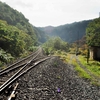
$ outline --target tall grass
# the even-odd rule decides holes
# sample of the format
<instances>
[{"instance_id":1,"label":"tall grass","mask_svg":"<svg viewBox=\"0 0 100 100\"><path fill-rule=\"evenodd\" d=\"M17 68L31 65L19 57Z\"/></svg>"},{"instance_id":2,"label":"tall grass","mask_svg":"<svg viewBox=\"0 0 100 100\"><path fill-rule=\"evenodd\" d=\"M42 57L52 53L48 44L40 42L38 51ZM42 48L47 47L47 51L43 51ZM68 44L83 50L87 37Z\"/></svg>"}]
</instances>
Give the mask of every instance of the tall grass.
<instances>
[{"instance_id":1,"label":"tall grass","mask_svg":"<svg viewBox=\"0 0 100 100\"><path fill-rule=\"evenodd\" d=\"M91 76L82 68L80 66L77 62L75 58L73 58L72 61L72 63L75 67L75 69L80 77L91 80Z\"/></svg>"},{"instance_id":2,"label":"tall grass","mask_svg":"<svg viewBox=\"0 0 100 100\"><path fill-rule=\"evenodd\" d=\"M92 73L93 73L95 76L100 77L100 62L92 60L89 60L89 63L87 63L86 58L83 56L79 56L79 59L82 64L83 65Z\"/></svg>"}]
</instances>

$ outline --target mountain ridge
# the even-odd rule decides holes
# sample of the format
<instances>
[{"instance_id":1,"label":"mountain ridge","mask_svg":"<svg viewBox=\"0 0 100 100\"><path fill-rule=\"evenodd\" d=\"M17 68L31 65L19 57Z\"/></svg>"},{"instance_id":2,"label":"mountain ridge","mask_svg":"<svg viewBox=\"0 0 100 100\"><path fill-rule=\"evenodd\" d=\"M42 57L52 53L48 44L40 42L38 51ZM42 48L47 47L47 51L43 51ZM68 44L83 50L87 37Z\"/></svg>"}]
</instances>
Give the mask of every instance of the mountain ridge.
<instances>
[{"instance_id":1,"label":"mountain ridge","mask_svg":"<svg viewBox=\"0 0 100 100\"><path fill-rule=\"evenodd\" d=\"M57 36L58 36L65 41L70 43L73 42L77 41L77 40L82 38L84 35L85 37L86 29L88 25L92 20L82 20L84 21L74 22L70 24L68 24L60 25L55 27L53 26L39 27L38 28L43 31L46 32L44 33L50 36L50 37Z\"/></svg>"}]
</instances>

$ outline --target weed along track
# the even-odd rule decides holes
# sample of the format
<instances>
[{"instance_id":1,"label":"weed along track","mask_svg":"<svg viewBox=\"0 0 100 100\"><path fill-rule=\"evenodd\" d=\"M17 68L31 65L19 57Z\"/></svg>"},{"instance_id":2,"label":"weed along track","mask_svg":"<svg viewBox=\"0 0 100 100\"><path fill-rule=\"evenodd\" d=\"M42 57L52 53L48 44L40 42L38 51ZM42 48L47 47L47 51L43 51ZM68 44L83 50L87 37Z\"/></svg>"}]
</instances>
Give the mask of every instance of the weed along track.
<instances>
[{"instance_id":1,"label":"weed along track","mask_svg":"<svg viewBox=\"0 0 100 100\"><path fill-rule=\"evenodd\" d=\"M100 77L98 77L89 71L86 67L82 65L78 58L76 57L77 62L80 66L82 68L92 77L93 77L93 79L97 82L98 82L99 85L100 83Z\"/></svg>"},{"instance_id":2,"label":"weed along track","mask_svg":"<svg viewBox=\"0 0 100 100\"><path fill-rule=\"evenodd\" d=\"M99 73L99 67L94 65L93 66L89 65L89 63L86 63L86 61L85 61L86 59L84 61L81 61L82 59L81 56L75 56L75 55L73 55L70 57L70 64L72 63L75 66L75 68L79 75L84 78L90 80L90 81L92 84L99 85L100 86L100 75L98 74ZM96 69L96 67L98 67L98 70L96 74L94 73L95 72L95 70L91 70L91 67L95 66L95 69ZM98 62L95 62L95 64ZM90 66L88 67L88 65ZM91 62L90 62L91 63ZM83 63L83 64L82 64ZM85 63L85 64L84 63ZM84 65L83 64L84 64Z\"/></svg>"},{"instance_id":3,"label":"weed along track","mask_svg":"<svg viewBox=\"0 0 100 100\"><path fill-rule=\"evenodd\" d=\"M15 90L14 89L17 91L13 94L16 94L16 96L15 100L99 100L100 98L100 87L98 86L94 86L90 84L90 83L83 79L77 76L77 74L73 68L73 66L68 64L63 63L63 61L58 58L60 57L52 56L54 57L49 57L49 56L44 58L44 55L41 54L41 57L40 57L40 53L39 56L35 59L34 60L30 65L31 67L35 67L33 68L29 68L29 65L28 68L32 70L28 70L27 73L24 69L25 73L26 74L24 74L16 79L17 80L13 83L13 87L15 87L11 90ZM0 95L1 99L1 100L5 100L4 97L11 97L11 93L12 95L13 93L12 91L9 96L5 95L5 92L8 90L4 90L6 91L1 94L3 95ZM41 61L39 58L43 57L42 58Z\"/></svg>"}]
</instances>

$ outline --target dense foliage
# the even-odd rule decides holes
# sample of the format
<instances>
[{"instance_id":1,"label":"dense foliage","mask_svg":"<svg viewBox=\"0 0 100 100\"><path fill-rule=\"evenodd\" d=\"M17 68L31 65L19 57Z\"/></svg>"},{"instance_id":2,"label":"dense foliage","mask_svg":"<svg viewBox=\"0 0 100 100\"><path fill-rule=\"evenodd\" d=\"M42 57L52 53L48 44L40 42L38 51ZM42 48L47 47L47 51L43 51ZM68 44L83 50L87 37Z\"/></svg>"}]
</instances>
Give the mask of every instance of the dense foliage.
<instances>
[{"instance_id":1,"label":"dense foliage","mask_svg":"<svg viewBox=\"0 0 100 100\"><path fill-rule=\"evenodd\" d=\"M4 51L3 49L0 49L0 67L2 65L2 63L8 63L8 62L11 62L14 59L11 55L11 54ZM1 62L3 62L1 63Z\"/></svg>"},{"instance_id":2,"label":"dense foliage","mask_svg":"<svg viewBox=\"0 0 100 100\"><path fill-rule=\"evenodd\" d=\"M87 44L90 46L100 46L100 18L96 18L98 19L94 19L91 23L90 22L86 30Z\"/></svg>"},{"instance_id":3,"label":"dense foliage","mask_svg":"<svg viewBox=\"0 0 100 100\"><path fill-rule=\"evenodd\" d=\"M5 22L7 21L4 21L0 20L0 48L1 48L12 55L13 56L18 56L22 53L25 51L23 50L27 50L31 45L32 47L33 43L32 41L33 41L30 36L31 35L26 34L24 31L20 30L14 26L9 25Z\"/></svg>"},{"instance_id":4,"label":"dense foliage","mask_svg":"<svg viewBox=\"0 0 100 100\"><path fill-rule=\"evenodd\" d=\"M45 43L43 45L44 50L47 55L49 54L53 54L58 51L65 51L65 52L69 51L69 44L68 43L63 41L60 37L55 37L50 39Z\"/></svg>"}]
</instances>

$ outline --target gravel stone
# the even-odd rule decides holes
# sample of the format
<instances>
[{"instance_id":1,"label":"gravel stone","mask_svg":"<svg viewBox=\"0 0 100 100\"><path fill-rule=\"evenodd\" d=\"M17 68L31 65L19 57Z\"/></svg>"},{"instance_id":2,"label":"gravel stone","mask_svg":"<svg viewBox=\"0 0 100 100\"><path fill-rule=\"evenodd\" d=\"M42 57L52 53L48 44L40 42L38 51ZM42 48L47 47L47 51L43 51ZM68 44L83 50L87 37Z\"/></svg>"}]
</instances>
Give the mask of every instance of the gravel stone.
<instances>
[{"instance_id":1,"label":"gravel stone","mask_svg":"<svg viewBox=\"0 0 100 100\"><path fill-rule=\"evenodd\" d=\"M18 80L19 84L18 89L17 87L17 92L18 92L17 96L15 100L100 100L100 87L98 86L94 86L89 83L89 81L83 79L77 76L77 73L75 71L73 66L71 65L66 64L59 59L59 57L54 57L38 65L26 74L23 76Z\"/></svg>"}]
</instances>

